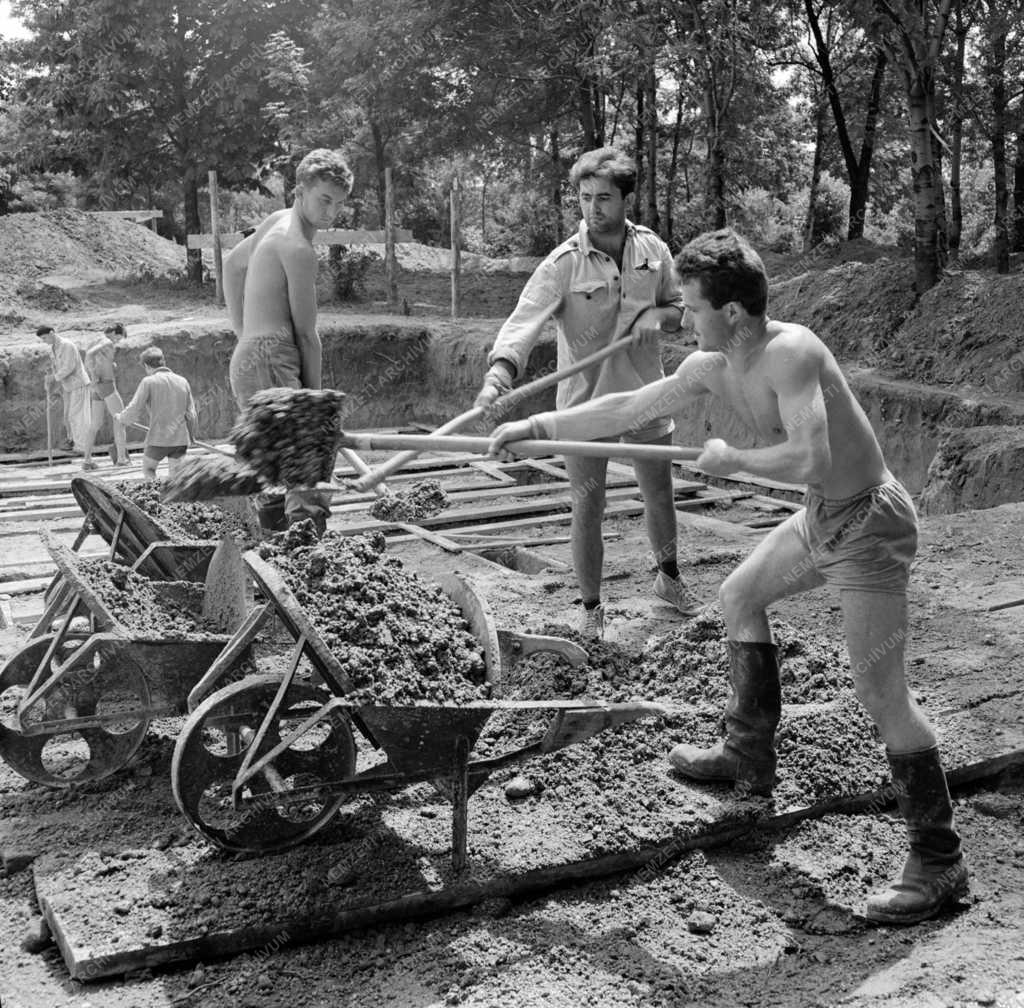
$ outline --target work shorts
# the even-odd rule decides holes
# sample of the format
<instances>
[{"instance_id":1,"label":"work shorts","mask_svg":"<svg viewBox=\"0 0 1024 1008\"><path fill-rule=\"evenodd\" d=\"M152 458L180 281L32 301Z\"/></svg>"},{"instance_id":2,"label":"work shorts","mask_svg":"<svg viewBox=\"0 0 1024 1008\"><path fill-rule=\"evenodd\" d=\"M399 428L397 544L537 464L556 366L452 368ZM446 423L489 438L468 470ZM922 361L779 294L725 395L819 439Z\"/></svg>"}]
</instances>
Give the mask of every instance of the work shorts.
<instances>
[{"instance_id":1,"label":"work shorts","mask_svg":"<svg viewBox=\"0 0 1024 1008\"><path fill-rule=\"evenodd\" d=\"M170 446L145 445L143 456L154 461L158 462L166 458L173 459L177 459L185 456L188 446L184 445Z\"/></svg>"},{"instance_id":2,"label":"work shorts","mask_svg":"<svg viewBox=\"0 0 1024 1008\"><path fill-rule=\"evenodd\" d=\"M239 340L232 355L229 368L229 380L232 393L240 409L244 409L250 399L256 392L271 388L301 388L301 360L298 348L293 340L276 334L263 335Z\"/></svg>"},{"instance_id":3,"label":"work shorts","mask_svg":"<svg viewBox=\"0 0 1024 1008\"><path fill-rule=\"evenodd\" d=\"M809 560L829 585L835 588L898 594L906 594L911 564L915 557L918 539L916 512L910 495L897 480L893 479L846 499L827 499L810 491L805 494L805 508L788 519L809 552Z\"/></svg>"}]
</instances>

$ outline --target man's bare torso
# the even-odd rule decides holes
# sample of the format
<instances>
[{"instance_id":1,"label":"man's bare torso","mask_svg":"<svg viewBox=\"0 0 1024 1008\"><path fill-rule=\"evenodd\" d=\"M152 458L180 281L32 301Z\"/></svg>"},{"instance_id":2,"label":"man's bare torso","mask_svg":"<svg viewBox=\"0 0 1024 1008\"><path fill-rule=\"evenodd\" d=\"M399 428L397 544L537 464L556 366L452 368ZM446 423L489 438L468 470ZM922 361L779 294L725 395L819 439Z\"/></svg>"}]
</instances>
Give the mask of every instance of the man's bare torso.
<instances>
[{"instance_id":1,"label":"man's bare torso","mask_svg":"<svg viewBox=\"0 0 1024 1008\"><path fill-rule=\"evenodd\" d=\"M292 209L284 209L268 216L259 226L253 236L243 294L243 339L275 334L285 339L294 337L294 328L290 308L288 282L281 254L288 246L296 244L310 245L293 218Z\"/></svg>"},{"instance_id":2,"label":"man's bare torso","mask_svg":"<svg viewBox=\"0 0 1024 1008\"><path fill-rule=\"evenodd\" d=\"M765 447L782 443L787 437L772 376L791 364L794 354L809 355L818 371L818 378L827 416L831 462L827 475L811 489L828 498L847 498L891 478L870 423L851 391L833 355L811 331L800 325L770 321L765 340L737 367L721 352L697 352L701 360L692 362L709 392L728 406ZM782 336L787 336L787 349L781 350L772 344ZM806 419L797 415L796 423Z\"/></svg>"}]
</instances>

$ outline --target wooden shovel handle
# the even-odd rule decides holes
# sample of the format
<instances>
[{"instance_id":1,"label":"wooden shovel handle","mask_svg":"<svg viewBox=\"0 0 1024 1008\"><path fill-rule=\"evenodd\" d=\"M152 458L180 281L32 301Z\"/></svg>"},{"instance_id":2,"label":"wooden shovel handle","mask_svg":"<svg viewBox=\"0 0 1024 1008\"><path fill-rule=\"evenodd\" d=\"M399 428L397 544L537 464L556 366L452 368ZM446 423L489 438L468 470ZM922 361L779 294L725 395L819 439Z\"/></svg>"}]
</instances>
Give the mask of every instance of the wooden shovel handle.
<instances>
[{"instance_id":1,"label":"wooden shovel handle","mask_svg":"<svg viewBox=\"0 0 1024 1008\"><path fill-rule=\"evenodd\" d=\"M697 460L703 449L672 445L659 445L590 441L522 440L507 443L503 447L514 454L526 457L556 454L574 456L611 458L616 457L645 460ZM491 439L487 437L430 434L414 435L360 433L342 435L342 444L361 450L396 450L413 449L418 452L429 450L471 453L481 455L488 454Z\"/></svg>"}]
</instances>

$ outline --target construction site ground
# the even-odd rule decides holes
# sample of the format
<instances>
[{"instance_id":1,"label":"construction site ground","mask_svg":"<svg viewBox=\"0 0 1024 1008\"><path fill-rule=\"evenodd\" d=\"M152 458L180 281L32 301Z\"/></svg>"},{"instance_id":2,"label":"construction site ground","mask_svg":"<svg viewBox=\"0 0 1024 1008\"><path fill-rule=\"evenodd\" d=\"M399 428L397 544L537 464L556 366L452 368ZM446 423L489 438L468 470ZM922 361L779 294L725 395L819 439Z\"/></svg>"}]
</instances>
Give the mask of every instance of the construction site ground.
<instances>
[{"instance_id":1,"label":"construction site ground","mask_svg":"<svg viewBox=\"0 0 1024 1008\"><path fill-rule=\"evenodd\" d=\"M372 927L305 944L292 923L312 908L341 905L382 876L427 890L445 884L448 806L430 786L417 786L360 811L366 831L351 833L345 816L298 851L269 858L225 858L188 826L169 793L170 758L180 721L154 724L132 765L105 781L60 792L29 784L0 763L0 1003L5 1008L162 1008L172 1006L566 1006L892 1006L896 1008L1024 1008L1024 782L1017 770L955 791L956 813L971 871L972 897L956 913L908 929L868 928L856 917L865 897L895 873L904 857L904 829L891 807L810 818L786 828L745 831L730 843L689 852L662 864L510 900L494 899L429 920ZM1024 357L1019 336L1023 278L959 270L915 303L909 260L862 244L804 256L768 257L776 313L812 324L847 368L964 399L952 426L996 424L1015 433ZM196 295L168 274L184 252L135 224L98 238L71 212L60 213L0 227L0 252L10 266L0 323L0 375L13 407L29 419L23 445L40 461L35 325L48 321L83 343L110 320L127 321L132 335L119 376L130 392L138 348L156 338L200 380L226 362L223 315L210 290ZM912 585L907 675L954 765L1020 750L1024 743L1020 608L986 609L1024 597L1023 502L924 518ZM698 816L736 811L727 790L685 788L660 759L674 742L714 729L712 720L619 728L515 771L543 789L515 802L504 796L512 772L497 776L470 800L470 871L487 873L625 847L667 836L690 797ZM479 272L463 279L465 323L447 321L450 280L443 272L404 271L399 298L411 319L388 317L381 269L373 266L362 303L329 306L331 328L352 327L337 355L381 368L398 359L395 400L373 386L384 408L407 400L426 412L363 419L362 427L452 416L468 406L488 341L521 289L523 274ZM838 598L822 589L776 607L790 637L823 660L827 670L787 684L792 722L784 780L774 804L738 810L763 819L825 794L861 794L886 778L881 748L847 697L836 699L844 677ZM656 602L640 507L606 519L605 574L608 641L598 673L610 695L628 694L635 675L652 690L681 665L678 695L723 698L723 679L702 678L684 658L689 639L682 619ZM534 574L404 535L387 548L427 577L455 568L470 573L504 627L570 634L578 599L565 542L535 546ZM53 900L78 939L101 950L96 962L116 962L112 948L165 943L168 918L182 936L259 921L266 939L235 956L105 978L71 980L64 956L39 930L40 897ZM774 490L726 483L701 492L755 491L756 499L679 504L682 572L708 601L729 571L790 508L760 499ZM0 581L45 582L53 569L36 535L42 526L68 544L82 523L71 499L51 489L0 521ZM898 390L871 414L894 467L925 469L947 414L899 412ZM36 590L0 602L20 623L0 632L0 658L18 648L41 604ZM399 357L420 318L436 343L452 347L425 383L419 356ZM527 523L508 513L506 535L564 539L565 519ZM226 433L227 413L214 392L204 390L210 437ZM478 473L452 510L482 507L471 495L494 486ZM366 500L335 516L334 526L359 527ZM624 476L611 490L617 508L636 498ZM58 458L52 480L66 483L76 466ZM509 491L498 503L524 505L534 498ZM91 537L82 552L103 548Z\"/></svg>"},{"instance_id":2,"label":"construction site ground","mask_svg":"<svg viewBox=\"0 0 1024 1008\"><path fill-rule=\"evenodd\" d=\"M108 780L63 793L33 786L0 766L1 841L11 874L0 881L4 1006L304 1005L754 1005L1020 1005L1024 996L1022 779L1012 773L957 793L957 812L972 870L972 899L954 914L907 930L868 928L856 916L867 893L895 872L903 857L903 827L890 810L810 819L786 830L751 831L727 845L687 853L658 866L513 900L496 899L435 919L377 927L305 945L294 923L318 907L340 907L362 886L445 884L447 804L425 784L359 809L363 830L339 822L302 849L266 858L233 858L217 853L180 818L169 793L170 754L179 723L153 726L133 765ZM1022 594L1024 572L1018 544L1024 504L926 519L913 580L908 674L954 763L1024 747L1019 610L983 611ZM660 754L686 733L672 724L610 731L565 752L494 778L470 801L470 870L486 876L503 856L528 870L544 852L572 857L664 835L687 792L660 764ZM629 695L646 657L671 681L674 652L685 671L685 622L654 599L642 516L625 514L606 521L607 646L600 653L613 695ZM154 905L184 934L261 923L266 941L236 957L88 982L72 980L56 946L32 955L18 947L39 914L38 896L63 904L62 916L85 942L107 950L168 940L152 922ZM564 542L533 548L543 565L533 574L407 537L388 549L429 578L451 569L467 573L488 600L500 625L537 632L561 625L570 637L577 597ZM709 601L723 577L758 539L793 506L759 496L692 507L679 495L680 549L684 574ZM821 766L794 765L774 804L757 807L757 816L780 812L809 799L793 782L823 780L822 792L855 793L885 779L880 745L858 721L854 708L839 707L840 716L809 720ZM839 600L824 590L779 605L776 616L841 673ZM646 774L629 778L628 810L617 781L601 779L634 744ZM547 784L539 794L514 803L503 792L513 772ZM787 687L787 702L804 702L830 686L807 675ZM732 800L726 791L708 787L693 792L698 815ZM567 525L553 519L522 532L535 539L564 537ZM366 524L358 507L341 507L332 525ZM628 469L612 469L622 505L629 502ZM47 523L68 540L81 522L70 518ZM24 636L24 629L4 633L2 648L9 652ZM503 507L530 499L501 496ZM466 500L453 509L481 509Z\"/></svg>"}]
</instances>

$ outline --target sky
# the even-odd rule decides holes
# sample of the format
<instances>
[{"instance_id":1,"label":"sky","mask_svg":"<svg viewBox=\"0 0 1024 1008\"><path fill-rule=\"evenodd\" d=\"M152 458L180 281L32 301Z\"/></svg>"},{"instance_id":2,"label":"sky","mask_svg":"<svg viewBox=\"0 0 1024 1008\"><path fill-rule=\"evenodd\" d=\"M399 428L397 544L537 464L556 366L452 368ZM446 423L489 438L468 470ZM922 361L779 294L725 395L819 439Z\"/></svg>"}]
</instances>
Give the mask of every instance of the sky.
<instances>
[{"instance_id":1,"label":"sky","mask_svg":"<svg viewBox=\"0 0 1024 1008\"><path fill-rule=\"evenodd\" d=\"M24 29L20 22L12 17L10 11L10 4L9 0L0 0L0 37L13 38L22 38L27 37L27 33Z\"/></svg>"}]
</instances>

